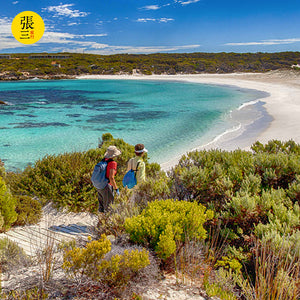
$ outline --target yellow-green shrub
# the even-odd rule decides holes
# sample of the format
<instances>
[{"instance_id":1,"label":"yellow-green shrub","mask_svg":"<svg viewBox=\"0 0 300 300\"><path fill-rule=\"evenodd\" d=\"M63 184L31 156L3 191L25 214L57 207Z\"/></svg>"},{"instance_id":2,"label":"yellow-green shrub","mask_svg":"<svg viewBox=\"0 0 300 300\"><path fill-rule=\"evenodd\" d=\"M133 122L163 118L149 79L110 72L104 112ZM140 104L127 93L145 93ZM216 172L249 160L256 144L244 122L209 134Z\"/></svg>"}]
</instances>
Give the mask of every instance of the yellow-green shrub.
<instances>
[{"instance_id":1,"label":"yellow-green shrub","mask_svg":"<svg viewBox=\"0 0 300 300\"><path fill-rule=\"evenodd\" d=\"M222 259L217 261L217 264L216 262L215 267L224 267L226 269L230 269L234 271L240 271L242 267L241 263L235 258L230 257L226 256L222 256Z\"/></svg>"},{"instance_id":2,"label":"yellow-green shrub","mask_svg":"<svg viewBox=\"0 0 300 300\"><path fill-rule=\"evenodd\" d=\"M72 277L77 278L84 275L94 280L99 280L103 283L113 287L122 286L128 283L129 280L141 269L150 264L148 252L144 249L142 251L136 250L128 251L126 249L122 255L116 254L109 259L105 259L105 255L111 251L111 243L104 234L99 240L88 243L85 248L81 248L75 247L70 250L66 250L64 254L64 260L63 267Z\"/></svg>"},{"instance_id":3,"label":"yellow-green shrub","mask_svg":"<svg viewBox=\"0 0 300 300\"><path fill-rule=\"evenodd\" d=\"M140 269L144 268L150 264L148 252L144 249L140 251L136 249L131 251L125 250L122 255L117 254L113 256L110 260L103 260L98 269L99 271L98 276L94 279L97 279L111 287L117 287L126 285L129 281Z\"/></svg>"},{"instance_id":4,"label":"yellow-green shrub","mask_svg":"<svg viewBox=\"0 0 300 300\"><path fill-rule=\"evenodd\" d=\"M179 201L170 199L166 200L157 200L148 204L148 206L144 209L140 215L125 220L125 229L130 235L131 240L137 243L146 245L152 247L160 257L164 259L170 257L176 250L176 244L182 244L188 239L196 239L198 240L206 238L206 230L202 227L205 222L213 217L213 212L207 209L202 205L195 202Z\"/></svg>"},{"instance_id":5,"label":"yellow-green shrub","mask_svg":"<svg viewBox=\"0 0 300 300\"><path fill-rule=\"evenodd\" d=\"M16 202L15 198L12 195L6 185L2 177L0 177L0 231L5 230L7 230L11 225L17 218L17 213L15 212Z\"/></svg>"}]
</instances>

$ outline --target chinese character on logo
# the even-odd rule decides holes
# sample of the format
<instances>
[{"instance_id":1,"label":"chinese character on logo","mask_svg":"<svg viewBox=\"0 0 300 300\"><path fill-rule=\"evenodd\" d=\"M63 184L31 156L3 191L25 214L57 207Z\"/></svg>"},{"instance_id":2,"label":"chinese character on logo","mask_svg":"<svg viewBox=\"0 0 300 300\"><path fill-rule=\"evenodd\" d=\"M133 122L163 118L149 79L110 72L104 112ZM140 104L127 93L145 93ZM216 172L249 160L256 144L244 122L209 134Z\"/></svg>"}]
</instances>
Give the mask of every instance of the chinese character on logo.
<instances>
[{"instance_id":1,"label":"chinese character on logo","mask_svg":"<svg viewBox=\"0 0 300 300\"><path fill-rule=\"evenodd\" d=\"M25 17L21 17L21 24L19 25L22 25L22 30L27 29L34 29L33 25L34 23L32 19L33 19L33 16L23 16Z\"/></svg>"},{"instance_id":2,"label":"chinese character on logo","mask_svg":"<svg viewBox=\"0 0 300 300\"><path fill-rule=\"evenodd\" d=\"M16 40L23 44L29 45L35 43L40 40L44 33L45 27L43 20L38 14L32 11L24 11L15 16L12 22L11 27L12 33ZM1 19L0 22L1 24Z\"/></svg>"}]
</instances>

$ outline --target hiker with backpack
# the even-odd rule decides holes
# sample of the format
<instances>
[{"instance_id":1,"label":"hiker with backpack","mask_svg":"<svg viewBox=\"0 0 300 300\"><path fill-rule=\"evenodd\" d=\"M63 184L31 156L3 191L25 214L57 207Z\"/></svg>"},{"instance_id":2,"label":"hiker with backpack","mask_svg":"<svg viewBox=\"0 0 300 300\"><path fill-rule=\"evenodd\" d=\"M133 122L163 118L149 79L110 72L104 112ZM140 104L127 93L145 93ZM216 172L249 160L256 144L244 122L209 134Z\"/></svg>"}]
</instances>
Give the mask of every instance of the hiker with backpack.
<instances>
[{"instance_id":1,"label":"hiker with backpack","mask_svg":"<svg viewBox=\"0 0 300 300\"><path fill-rule=\"evenodd\" d=\"M94 169L91 180L94 186L97 190L99 204L98 211L102 213L107 211L111 203L113 203L115 194L119 195L119 190L116 183L115 178L117 171L117 163L113 159L121 154L121 151L115 146L109 146L106 152L102 161L97 164Z\"/></svg>"},{"instance_id":2,"label":"hiker with backpack","mask_svg":"<svg viewBox=\"0 0 300 300\"><path fill-rule=\"evenodd\" d=\"M123 180L123 185L129 187L127 188L131 188L137 184L138 184L145 181L146 180L145 163L142 158L144 154L148 152L148 151L144 146L143 144L136 144L135 147L135 157L130 159L127 164L127 172ZM133 177L134 181L133 181L129 179L125 184L125 180L124 180L126 175L129 176L127 175L132 174L131 176Z\"/></svg>"}]
</instances>

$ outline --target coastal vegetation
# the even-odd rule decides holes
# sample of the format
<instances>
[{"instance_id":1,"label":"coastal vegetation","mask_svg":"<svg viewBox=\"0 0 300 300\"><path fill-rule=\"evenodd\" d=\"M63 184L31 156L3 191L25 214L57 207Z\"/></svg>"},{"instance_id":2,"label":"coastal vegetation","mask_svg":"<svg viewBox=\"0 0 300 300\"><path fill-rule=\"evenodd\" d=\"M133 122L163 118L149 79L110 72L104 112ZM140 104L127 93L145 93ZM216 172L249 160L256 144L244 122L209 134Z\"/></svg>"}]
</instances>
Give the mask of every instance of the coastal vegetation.
<instances>
[{"instance_id":1,"label":"coastal vegetation","mask_svg":"<svg viewBox=\"0 0 300 300\"><path fill-rule=\"evenodd\" d=\"M293 141L283 142L274 140L264 145L258 142L252 145L251 151L234 150L229 152L220 150L196 151L183 155L178 164L167 173L161 171L158 164L150 163L145 156L148 179L133 190L123 189L108 213L100 215L97 230L98 237L82 246L68 244L62 247L64 258L61 267L71 279L77 282L77 293L84 282L85 287L114 290L114 297L134 299L131 284L145 270L156 264L162 273L175 273L178 280L187 281L204 290L207 296L217 296L223 299L299 299L300 291L300 146ZM26 211L25 205L32 207L28 198L33 198L42 205L52 201L57 208L66 208L73 212L84 211L96 212L97 196L90 180L93 167L103 156L108 145L116 145L123 153L116 159L120 167L116 179L120 188L127 161L135 149L121 139L114 139L111 134L104 134L101 148L88 151L47 156L18 173L1 171L2 189L0 203L4 203L4 197L21 200L23 209L17 211L18 201L11 200L9 226L2 225L2 231L13 225L21 211ZM119 254L110 254L111 243L106 236L114 236L116 244L124 248ZM0 207L1 214L4 221L7 210ZM155 277L151 271L145 272Z\"/></svg>"},{"instance_id":2,"label":"coastal vegetation","mask_svg":"<svg viewBox=\"0 0 300 300\"><path fill-rule=\"evenodd\" d=\"M91 54L68 53L47 55L45 53L32 55L30 54L12 54L8 56L11 58L0 58L0 80L15 80L35 78L59 79L72 77L85 74L105 75L124 74L134 74L136 73L148 75L155 74L183 74L216 73L251 72L265 72L273 70L292 69L299 70L300 60L300 52L258 53L200 53L178 53L134 54L97 55Z\"/></svg>"}]
</instances>

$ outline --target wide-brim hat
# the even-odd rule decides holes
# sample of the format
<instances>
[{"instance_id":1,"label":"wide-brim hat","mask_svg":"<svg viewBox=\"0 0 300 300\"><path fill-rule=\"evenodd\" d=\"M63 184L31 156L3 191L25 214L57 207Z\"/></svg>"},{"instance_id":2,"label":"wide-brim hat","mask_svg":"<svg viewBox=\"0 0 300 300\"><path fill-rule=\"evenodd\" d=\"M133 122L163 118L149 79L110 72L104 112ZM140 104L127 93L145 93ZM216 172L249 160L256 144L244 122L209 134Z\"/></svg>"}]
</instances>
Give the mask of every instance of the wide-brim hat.
<instances>
[{"instance_id":1,"label":"wide-brim hat","mask_svg":"<svg viewBox=\"0 0 300 300\"><path fill-rule=\"evenodd\" d=\"M135 150L135 153L145 153L143 152L147 153L149 151L145 148L144 148L140 150Z\"/></svg>"},{"instance_id":2,"label":"wide-brim hat","mask_svg":"<svg viewBox=\"0 0 300 300\"><path fill-rule=\"evenodd\" d=\"M107 149L107 150L104 155L105 158L113 158L120 155L121 153L122 152L118 149L117 148L116 146L109 146Z\"/></svg>"}]
</instances>

